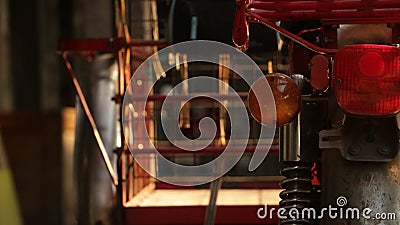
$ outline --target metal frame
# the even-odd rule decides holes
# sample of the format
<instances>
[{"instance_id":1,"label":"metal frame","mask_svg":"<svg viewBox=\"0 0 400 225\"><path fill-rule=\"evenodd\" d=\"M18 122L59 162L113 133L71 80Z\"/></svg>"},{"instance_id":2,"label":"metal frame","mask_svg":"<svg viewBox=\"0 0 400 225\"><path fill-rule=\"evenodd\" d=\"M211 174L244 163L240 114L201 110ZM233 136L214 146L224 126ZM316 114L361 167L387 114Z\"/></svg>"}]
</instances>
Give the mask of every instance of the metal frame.
<instances>
[{"instance_id":1,"label":"metal frame","mask_svg":"<svg viewBox=\"0 0 400 225\"><path fill-rule=\"evenodd\" d=\"M91 111L74 70L69 57L76 55L86 57L90 57L98 52L114 53L116 55L118 67L118 91L116 95L113 99L119 107L120 120L123 117L122 98L127 90L126 88L131 77L130 64L132 58L136 57L144 61L149 55L138 47L150 46L155 47L165 47L170 44L164 40L132 40L126 23L125 12L125 0L115 0L115 25L116 29L115 33L115 37L90 39L73 39L60 41L57 49L62 58L75 91L84 111L85 115L88 120L105 164L113 184L117 187L118 202L123 206L139 191L145 188L150 184L150 179L140 167L136 165L125 143L125 138L122 132L121 133L121 141L122 145L120 149L115 149L118 156L117 173L113 167ZM188 153L192 154L192 152L184 151L180 149L171 147L161 147L157 150L163 154L175 154ZM218 154L225 149L223 146L209 146L200 153L203 154ZM143 100L152 101L163 101L166 96L155 95ZM256 146L250 146L246 148L246 152L253 152ZM247 93L241 93L240 96L243 100L247 98ZM135 214L136 212L132 212L126 208L126 214ZM277 152L279 148L275 145L271 150ZM136 183L133 172L137 175L139 180ZM123 125L121 120L119 129L123 130ZM231 96L221 96L225 99L229 99ZM203 211L202 206L195 208ZM216 221L221 220L219 213ZM142 153L146 153L146 149L142 149ZM230 207L226 208L228 215ZM202 215L201 219L205 219ZM158 219L155 220L162 222Z\"/></svg>"},{"instance_id":2,"label":"metal frame","mask_svg":"<svg viewBox=\"0 0 400 225\"><path fill-rule=\"evenodd\" d=\"M246 0L241 0L237 2L238 6L245 5L239 10L245 10L246 16L249 21L260 23L278 32L299 44L311 50L320 54L333 54L337 52L337 49L322 48L311 43L303 39L298 35L292 33L276 25L274 22L279 21L295 21L320 20L325 24L330 24L347 23L351 24L374 23L386 23L391 24L400 23L400 2L395 0L381 1L377 0L365 1L358 1L344 0L338 1L334 0L322 1L276 1L260 0L256 1Z\"/></svg>"},{"instance_id":3,"label":"metal frame","mask_svg":"<svg viewBox=\"0 0 400 225\"><path fill-rule=\"evenodd\" d=\"M115 28L115 37L96 39L74 39L59 41L57 51L61 55L69 76L73 84L75 91L84 111L85 115L88 120L107 169L113 184L120 190L122 199L122 205L126 202L129 197L129 193L126 181L127 181L125 164L133 164L132 159L125 143L125 138L122 132L120 141L122 144L121 149L117 149L118 158L117 173L113 167L101 137L89 106L88 106L86 98L83 93L81 86L73 69L69 56L75 55L90 56L97 52L102 52L115 53L118 67L118 91L116 95L113 99L119 107L119 118L122 119L122 99L131 76L130 66L131 58L134 56L144 61L149 55L137 47L151 46L154 47L164 47L170 44L164 40L132 40L126 22L126 11L125 0L114 0ZM120 120L120 130L123 131L123 124Z\"/></svg>"}]
</instances>

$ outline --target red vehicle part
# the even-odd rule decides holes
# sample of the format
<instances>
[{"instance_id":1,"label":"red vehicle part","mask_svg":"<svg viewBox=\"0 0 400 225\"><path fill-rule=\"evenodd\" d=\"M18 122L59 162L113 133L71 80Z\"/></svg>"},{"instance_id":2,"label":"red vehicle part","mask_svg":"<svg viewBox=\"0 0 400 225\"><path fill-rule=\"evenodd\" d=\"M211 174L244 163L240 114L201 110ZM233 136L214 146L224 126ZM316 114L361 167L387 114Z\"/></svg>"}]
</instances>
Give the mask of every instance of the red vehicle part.
<instances>
[{"instance_id":1,"label":"red vehicle part","mask_svg":"<svg viewBox=\"0 0 400 225\"><path fill-rule=\"evenodd\" d=\"M398 80L397 57L398 47L370 45L362 47L347 47L342 50L320 47L300 37L301 34L294 34L275 24L276 21L297 21L320 20L324 26L335 24L371 24L384 23L391 24L392 32L392 43L398 43L399 27L395 24L400 23L400 2L392 0L384 1L356 1L348 0L334 1L273 1L261 0L248 2L244 0L238 2L238 8L235 20L235 25L240 25L234 28L233 38L235 43L247 44L235 40L245 40L243 29L243 24L250 22L258 22L278 32L308 49L319 54L332 56L336 55L334 67L334 89L337 95L337 100L344 111L350 114L362 116L382 116L393 115L399 111L399 91L395 84ZM318 90L324 90L327 86L327 74L323 68L311 68L311 82L313 87ZM242 17L244 5L248 7L245 11L246 17ZM368 52L364 52L365 48L369 48ZM326 62L318 65L329 64ZM293 73L293 67L290 72Z\"/></svg>"},{"instance_id":2,"label":"red vehicle part","mask_svg":"<svg viewBox=\"0 0 400 225\"><path fill-rule=\"evenodd\" d=\"M265 0L251 1L249 5L247 0L242 0L237 2L238 8L235 19L235 25L237 25L234 29L233 35L234 42L241 45L244 45L242 40L246 40L243 30L244 26L248 22L257 22L265 25L309 49L315 52L322 54L336 53L338 49L329 49L317 46L286 30L276 25L275 22L280 21L296 21L319 20L326 24L377 23L400 23L400 2L393 0L382 1L376 0L366 2L362 1L343 0L339 1L334 0L328 1L269 1ZM245 11L246 17L242 17L243 11L243 6L248 5ZM399 32L393 32L393 35L397 35Z\"/></svg>"},{"instance_id":3,"label":"red vehicle part","mask_svg":"<svg viewBox=\"0 0 400 225\"><path fill-rule=\"evenodd\" d=\"M249 8L252 8L252 12L272 21L277 21L290 20L294 21L319 20L347 21L362 20L367 23L372 22L376 23L382 20L387 20L398 21L400 10L400 2L394 0L382 1L376 0L368 1L340 0L320 1L316 0L306 1L277 1L259 0L257 1L252 1Z\"/></svg>"},{"instance_id":4,"label":"red vehicle part","mask_svg":"<svg viewBox=\"0 0 400 225\"><path fill-rule=\"evenodd\" d=\"M400 49L392 46L378 45L358 45L345 47L339 50L335 57L332 80L338 103L345 112L351 114L361 116L390 116L400 111L400 89L399 85L400 81Z\"/></svg>"},{"instance_id":5,"label":"red vehicle part","mask_svg":"<svg viewBox=\"0 0 400 225\"><path fill-rule=\"evenodd\" d=\"M320 55L316 55L311 59L310 66L310 83L313 88L317 90L324 90L328 87L329 83L329 63L328 59L324 56Z\"/></svg>"}]
</instances>

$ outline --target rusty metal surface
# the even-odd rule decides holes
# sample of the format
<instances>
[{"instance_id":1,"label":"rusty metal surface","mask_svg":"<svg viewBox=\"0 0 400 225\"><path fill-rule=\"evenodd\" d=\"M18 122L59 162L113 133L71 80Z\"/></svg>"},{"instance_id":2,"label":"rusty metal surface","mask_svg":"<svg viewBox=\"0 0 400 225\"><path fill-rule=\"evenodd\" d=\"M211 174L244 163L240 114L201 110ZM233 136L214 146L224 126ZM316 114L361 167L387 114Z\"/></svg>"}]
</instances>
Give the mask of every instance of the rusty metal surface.
<instances>
[{"instance_id":1,"label":"rusty metal surface","mask_svg":"<svg viewBox=\"0 0 400 225\"><path fill-rule=\"evenodd\" d=\"M346 197L348 202L344 208L349 207L355 207L361 209L370 208L372 211L372 216L376 213L396 213L397 220L375 220L362 218L353 220L337 219L333 220L325 218L320 225L383 225L398 225L400 216L400 154L393 161L385 163L361 162L353 162L345 160L340 154L339 150L325 150L323 154L322 163L322 169L323 173L322 182L322 192L324 193L322 199L322 206L325 207L329 204L337 208L337 198L341 196Z\"/></svg>"}]
</instances>

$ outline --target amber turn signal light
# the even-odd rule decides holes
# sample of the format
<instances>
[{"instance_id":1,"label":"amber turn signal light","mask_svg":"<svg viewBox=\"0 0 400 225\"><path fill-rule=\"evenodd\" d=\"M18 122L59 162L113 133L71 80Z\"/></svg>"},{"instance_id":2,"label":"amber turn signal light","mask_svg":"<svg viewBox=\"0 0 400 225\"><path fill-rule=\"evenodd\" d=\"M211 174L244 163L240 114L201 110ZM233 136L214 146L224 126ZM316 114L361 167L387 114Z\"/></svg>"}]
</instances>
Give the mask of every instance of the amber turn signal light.
<instances>
[{"instance_id":1,"label":"amber turn signal light","mask_svg":"<svg viewBox=\"0 0 400 225\"><path fill-rule=\"evenodd\" d=\"M299 112L301 103L301 93L295 82L289 77L283 74L275 73L266 75L260 78L251 86L248 97L248 106L252 116L260 123L269 126L273 126L275 122L277 127L282 126L292 121ZM275 101L265 101L269 98L263 98L264 94L269 92L267 90L269 84ZM276 121L274 118L272 107L276 107Z\"/></svg>"}]
</instances>

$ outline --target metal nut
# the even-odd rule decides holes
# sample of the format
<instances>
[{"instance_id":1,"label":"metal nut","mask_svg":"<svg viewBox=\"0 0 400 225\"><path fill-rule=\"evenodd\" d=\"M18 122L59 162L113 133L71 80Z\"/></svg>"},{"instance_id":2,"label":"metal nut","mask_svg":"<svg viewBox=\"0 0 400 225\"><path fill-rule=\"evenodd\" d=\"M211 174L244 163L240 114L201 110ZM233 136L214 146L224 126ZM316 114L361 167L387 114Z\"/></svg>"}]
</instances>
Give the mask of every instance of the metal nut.
<instances>
[{"instance_id":1,"label":"metal nut","mask_svg":"<svg viewBox=\"0 0 400 225\"><path fill-rule=\"evenodd\" d=\"M352 156L356 156L360 154L361 152L361 147L358 145L353 145L348 148L348 153Z\"/></svg>"},{"instance_id":2,"label":"metal nut","mask_svg":"<svg viewBox=\"0 0 400 225\"><path fill-rule=\"evenodd\" d=\"M390 148L386 146L383 146L378 148L378 153L382 155L389 155L391 153L391 149Z\"/></svg>"}]
</instances>

